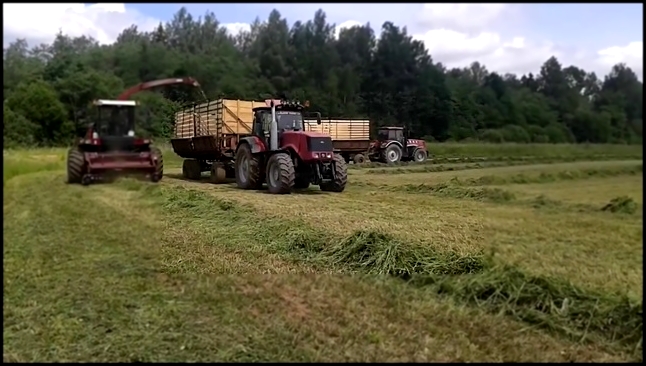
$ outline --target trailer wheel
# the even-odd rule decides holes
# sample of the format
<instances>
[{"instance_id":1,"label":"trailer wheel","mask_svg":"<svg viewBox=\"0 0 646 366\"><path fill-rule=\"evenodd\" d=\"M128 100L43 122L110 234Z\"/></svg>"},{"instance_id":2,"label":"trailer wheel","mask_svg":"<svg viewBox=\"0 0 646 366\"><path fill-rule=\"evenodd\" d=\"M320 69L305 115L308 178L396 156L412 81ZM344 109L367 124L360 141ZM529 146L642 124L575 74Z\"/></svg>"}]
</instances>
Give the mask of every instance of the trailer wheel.
<instances>
[{"instance_id":1,"label":"trailer wheel","mask_svg":"<svg viewBox=\"0 0 646 366\"><path fill-rule=\"evenodd\" d=\"M262 183L263 183L261 175L260 157L252 154L250 146L246 143L243 143L239 148L236 154L235 161L235 177L238 187L242 189L258 189L262 188Z\"/></svg>"},{"instance_id":2,"label":"trailer wheel","mask_svg":"<svg viewBox=\"0 0 646 366\"><path fill-rule=\"evenodd\" d=\"M339 155L335 154L334 158L335 166L335 175L330 183L326 183L320 184L320 190L330 192L335 192L339 193L344 191L347 181L347 166L343 158Z\"/></svg>"},{"instance_id":3,"label":"trailer wheel","mask_svg":"<svg viewBox=\"0 0 646 366\"><path fill-rule=\"evenodd\" d=\"M199 161L192 159L188 159L183 161L182 169L182 173L185 178L192 180L199 180L201 177L201 167Z\"/></svg>"},{"instance_id":4,"label":"trailer wheel","mask_svg":"<svg viewBox=\"0 0 646 366\"><path fill-rule=\"evenodd\" d=\"M210 174L211 182L216 184L220 184L226 182L226 171L222 163L213 163L211 166Z\"/></svg>"},{"instance_id":5,"label":"trailer wheel","mask_svg":"<svg viewBox=\"0 0 646 366\"><path fill-rule=\"evenodd\" d=\"M402 156L402 152L401 148L397 145L393 143L393 144L389 145L382 153L382 160L387 163L396 163L400 161Z\"/></svg>"},{"instance_id":6,"label":"trailer wheel","mask_svg":"<svg viewBox=\"0 0 646 366\"><path fill-rule=\"evenodd\" d=\"M85 161L83 153L77 148L71 148L68 154L67 163L67 179L68 183L73 184L77 184L82 182L82 179L85 172Z\"/></svg>"},{"instance_id":7,"label":"trailer wheel","mask_svg":"<svg viewBox=\"0 0 646 366\"><path fill-rule=\"evenodd\" d=\"M355 164L361 164L365 163L365 156L362 154L355 154L353 158Z\"/></svg>"},{"instance_id":8,"label":"trailer wheel","mask_svg":"<svg viewBox=\"0 0 646 366\"><path fill-rule=\"evenodd\" d=\"M424 149L418 148L413 153L413 160L420 163L426 161L427 157L427 153Z\"/></svg>"},{"instance_id":9,"label":"trailer wheel","mask_svg":"<svg viewBox=\"0 0 646 366\"><path fill-rule=\"evenodd\" d=\"M163 160L163 155L160 149L155 147L151 147L151 153L155 158L156 156L156 161L155 170L150 179L154 182L159 182L163 177L163 171L164 167Z\"/></svg>"},{"instance_id":10,"label":"trailer wheel","mask_svg":"<svg viewBox=\"0 0 646 366\"><path fill-rule=\"evenodd\" d=\"M275 194L289 194L294 186L295 184L295 171L293 163L290 156L285 153L278 153L273 155L268 159L267 166L267 176L266 180L269 192Z\"/></svg>"}]
</instances>

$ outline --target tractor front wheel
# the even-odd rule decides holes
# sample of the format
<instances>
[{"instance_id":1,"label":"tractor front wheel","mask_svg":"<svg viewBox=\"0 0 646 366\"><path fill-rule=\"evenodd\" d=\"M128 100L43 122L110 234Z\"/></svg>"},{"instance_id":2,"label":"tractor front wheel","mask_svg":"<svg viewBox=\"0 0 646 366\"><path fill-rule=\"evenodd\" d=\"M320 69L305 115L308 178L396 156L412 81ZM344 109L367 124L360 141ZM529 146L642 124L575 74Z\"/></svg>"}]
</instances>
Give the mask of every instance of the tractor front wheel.
<instances>
[{"instance_id":1,"label":"tractor front wheel","mask_svg":"<svg viewBox=\"0 0 646 366\"><path fill-rule=\"evenodd\" d=\"M73 184L77 184L82 182L83 175L85 174L85 160L84 156L82 152L76 148L71 148L68 154L67 165L67 173L68 183Z\"/></svg>"},{"instance_id":2,"label":"tractor front wheel","mask_svg":"<svg viewBox=\"0 0 646 366\"><path fill-rule=\"evenodd\" d=\"M238 187L242 189L260 189L262 186L261 170L260 161L260 157L252 154L249 144L243 143L239 148L236 154L235 161L235 177Z\"/></svg>"},{"instance_id":3,"label":"tractor front wheel","mask_svg":"<svg viewBox=\"0 0 646 366\"><path fill-rule=\"evenodd\" d=\"M156 183L160 181L163 177L163 171L164 167L163 160L163 155L160 149L155 147L154 147L152 148L151 149L151 154L153 155L155 163L155 170L151 177L151 180Z\"/></svg>"},{"instance_id":4,"label":"tractor front wheel","mask_svg":"<svg viewBox=\"0 0 646 366\"><path fill-rule=\"evenodd\" d=\"M343 158L339 155L335 154L334 158L335 168L335 174L332 181L327 183L320 184L320 189L323 191L341 193L339 192L343 192L347 183L347 166Z\"/></svg>"},{"instance_id":5,"label":"tractor front wheel","mask_svg":"<svg viewBox=\"0 0 646 366\"><path fill-rule=\"evenodd\" d=\"M413 153L413 160L416 162L420 163L426 161L427 157L427 153L424 149L418 148Z\"/></svg>"},{"instance_id":6,"label":"tractor front wheel","mask_svg":"<svg viewBox=\"0 0 646 366\"><path fill-rule=\"evenodd\" d=\"M267 175L266 180L269 192L275 194L289 194L294 186L295 184L295 171L293 163L289 154L283 153L278 153L273 155L268 159L267 166Z\"/></svg>"}]
</instances>

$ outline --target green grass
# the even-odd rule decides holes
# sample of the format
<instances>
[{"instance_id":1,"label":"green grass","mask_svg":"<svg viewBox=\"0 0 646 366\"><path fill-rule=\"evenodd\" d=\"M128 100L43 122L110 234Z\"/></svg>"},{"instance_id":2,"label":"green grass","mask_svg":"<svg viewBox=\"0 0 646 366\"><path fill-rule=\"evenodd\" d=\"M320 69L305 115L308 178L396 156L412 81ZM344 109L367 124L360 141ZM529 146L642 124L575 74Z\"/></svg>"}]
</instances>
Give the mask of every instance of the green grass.
<instances>
[{"instance_id":1,"label":"green grass","mask_svg":"<svg viewBox=\"0 0 646 366\"><path fill-rule=\"evenodd\" d=\"M641 206L641 176L626 173L638 163L632 160L529 165L404 174L365 174L369 169L352 170L347 190L338 196L321 192L315 186L304 193L281 196L238 190L232 183L217 185L179 180L181 160L165 149L166 176L159 185L126 179L110 185L72 186L65 184L64 161L52 151L5 152L5 166L11 153L12 164L51 159L52 168L12 170L20 173L5 179L3 212L4 258L4 361L306 361L642 361L642 216L633 210ZM504 177L494 185L455 185L454 176L461 182L489 176ZM408 185L445 186L445 192L403 192ZM531 183L508 177L540 177L542 173L555 179ZM561 209L576 205L592 205L596 210L577 211ZM576 172L586 179L563 179L563 172ZM531 203L543 194L541 210Z\"/></svg>"},{"instance_id":2,"label":"green grass","mask_svg":"<svg viewBox=\"0 0 646 366\"><path fill-rule=\"evenodd\" d=\"M20 175L44 171L54 171L64 169L66 156L65 150L61 149L41 149L35 155L34 151L26 150L12 150L3 152L3 187L8 180Z\"/></svg>"},{"instance_id":3,"label":"green grass","mask_svg":"<svg viewBox=\"0 0 646 366\"><path fill-rule=\"evenodd\" d=\"M618 145L596 144L520 144L513 143L495 144L478 143L476 144L468 143L431 143L427 145L429 151L433 156L444 157L464 157L468 158L479 157L526 157L530 156L553 157L561 157L565 156L576 157L582 157L596 155L607 155L622 156L626 158L632 158L635 156L643 156L642 145Z\"/></svg>"}]
</instances>

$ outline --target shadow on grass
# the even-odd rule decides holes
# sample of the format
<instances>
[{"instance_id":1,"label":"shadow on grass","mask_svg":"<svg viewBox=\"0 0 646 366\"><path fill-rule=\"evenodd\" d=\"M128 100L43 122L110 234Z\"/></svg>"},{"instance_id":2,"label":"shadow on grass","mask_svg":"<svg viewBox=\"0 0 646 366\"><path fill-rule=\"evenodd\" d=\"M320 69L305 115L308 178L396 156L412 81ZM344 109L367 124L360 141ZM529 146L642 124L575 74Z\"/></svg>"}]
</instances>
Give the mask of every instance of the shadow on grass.
<instances>
[{"instance_id":1,"label":"shadow on grass","mask_svg":"<svg viewBox=\"0 0 646 366\"><path fill-rule=\"evenodd\" d=\"M224 182L220 183L213 183L210 178L210 177L206 175L202 175L199 180L189 179L185 177L181 174L165 174L165 177L194 183L198 183L219 184L217 185L226 184L231 184L235 183L235 178L226 178Z\"/></svg>"},{"instance_id":2,"label":"shadow on grass","mask_svg":"<svg viewBox=\"0 0 646 366\"><path fill-rule=\"evenodd\" d=\"M194 180L186 178L181 174L166 174L165 177L184 181L193 183L223 185L227 185L231 188L238 189L235 183L235 178L227 178L224 182L220 183L213 183L208 176L203 176L198 180ZM318 187L311 187L307 189L294 189L291 194L304 195L313 195L326 194L326 192L321 191L316 188ZM267 190L265 185L263 185L263 188L259 190L255 190L259 193L270 194Z\"/></svg>"}]
</instances>

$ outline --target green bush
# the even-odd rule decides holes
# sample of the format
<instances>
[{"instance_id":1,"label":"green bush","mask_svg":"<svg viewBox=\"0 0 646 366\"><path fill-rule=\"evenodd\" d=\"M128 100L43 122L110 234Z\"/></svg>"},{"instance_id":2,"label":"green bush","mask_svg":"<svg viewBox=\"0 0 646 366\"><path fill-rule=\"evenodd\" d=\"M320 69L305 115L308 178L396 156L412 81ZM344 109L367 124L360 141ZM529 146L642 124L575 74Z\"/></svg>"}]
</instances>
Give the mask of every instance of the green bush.
<instances>
[{"instance_id":1,"label":"green bush","mask_svg":"<svg viewBox=\"0 0 646 366\"><path fill-rule=\"evenodd\" d=\"M531 138L529 133L523 127L516 125L507 125L501 131L504 141L509 142L527 143L531 142Z\"/></svg>"},{"instance_id":2,"label":"green bush","mask_svg":"<svg viewBox=\"0 0 646 366\"><path fill-rule=\"evenodd\" d=\"M483 130L480 134L479 138L483 141L494 143L500 143L504 142L504 137L502 133L498 130L490 129L486 129L488 130Z\"/></svg>"}]
</instances>

